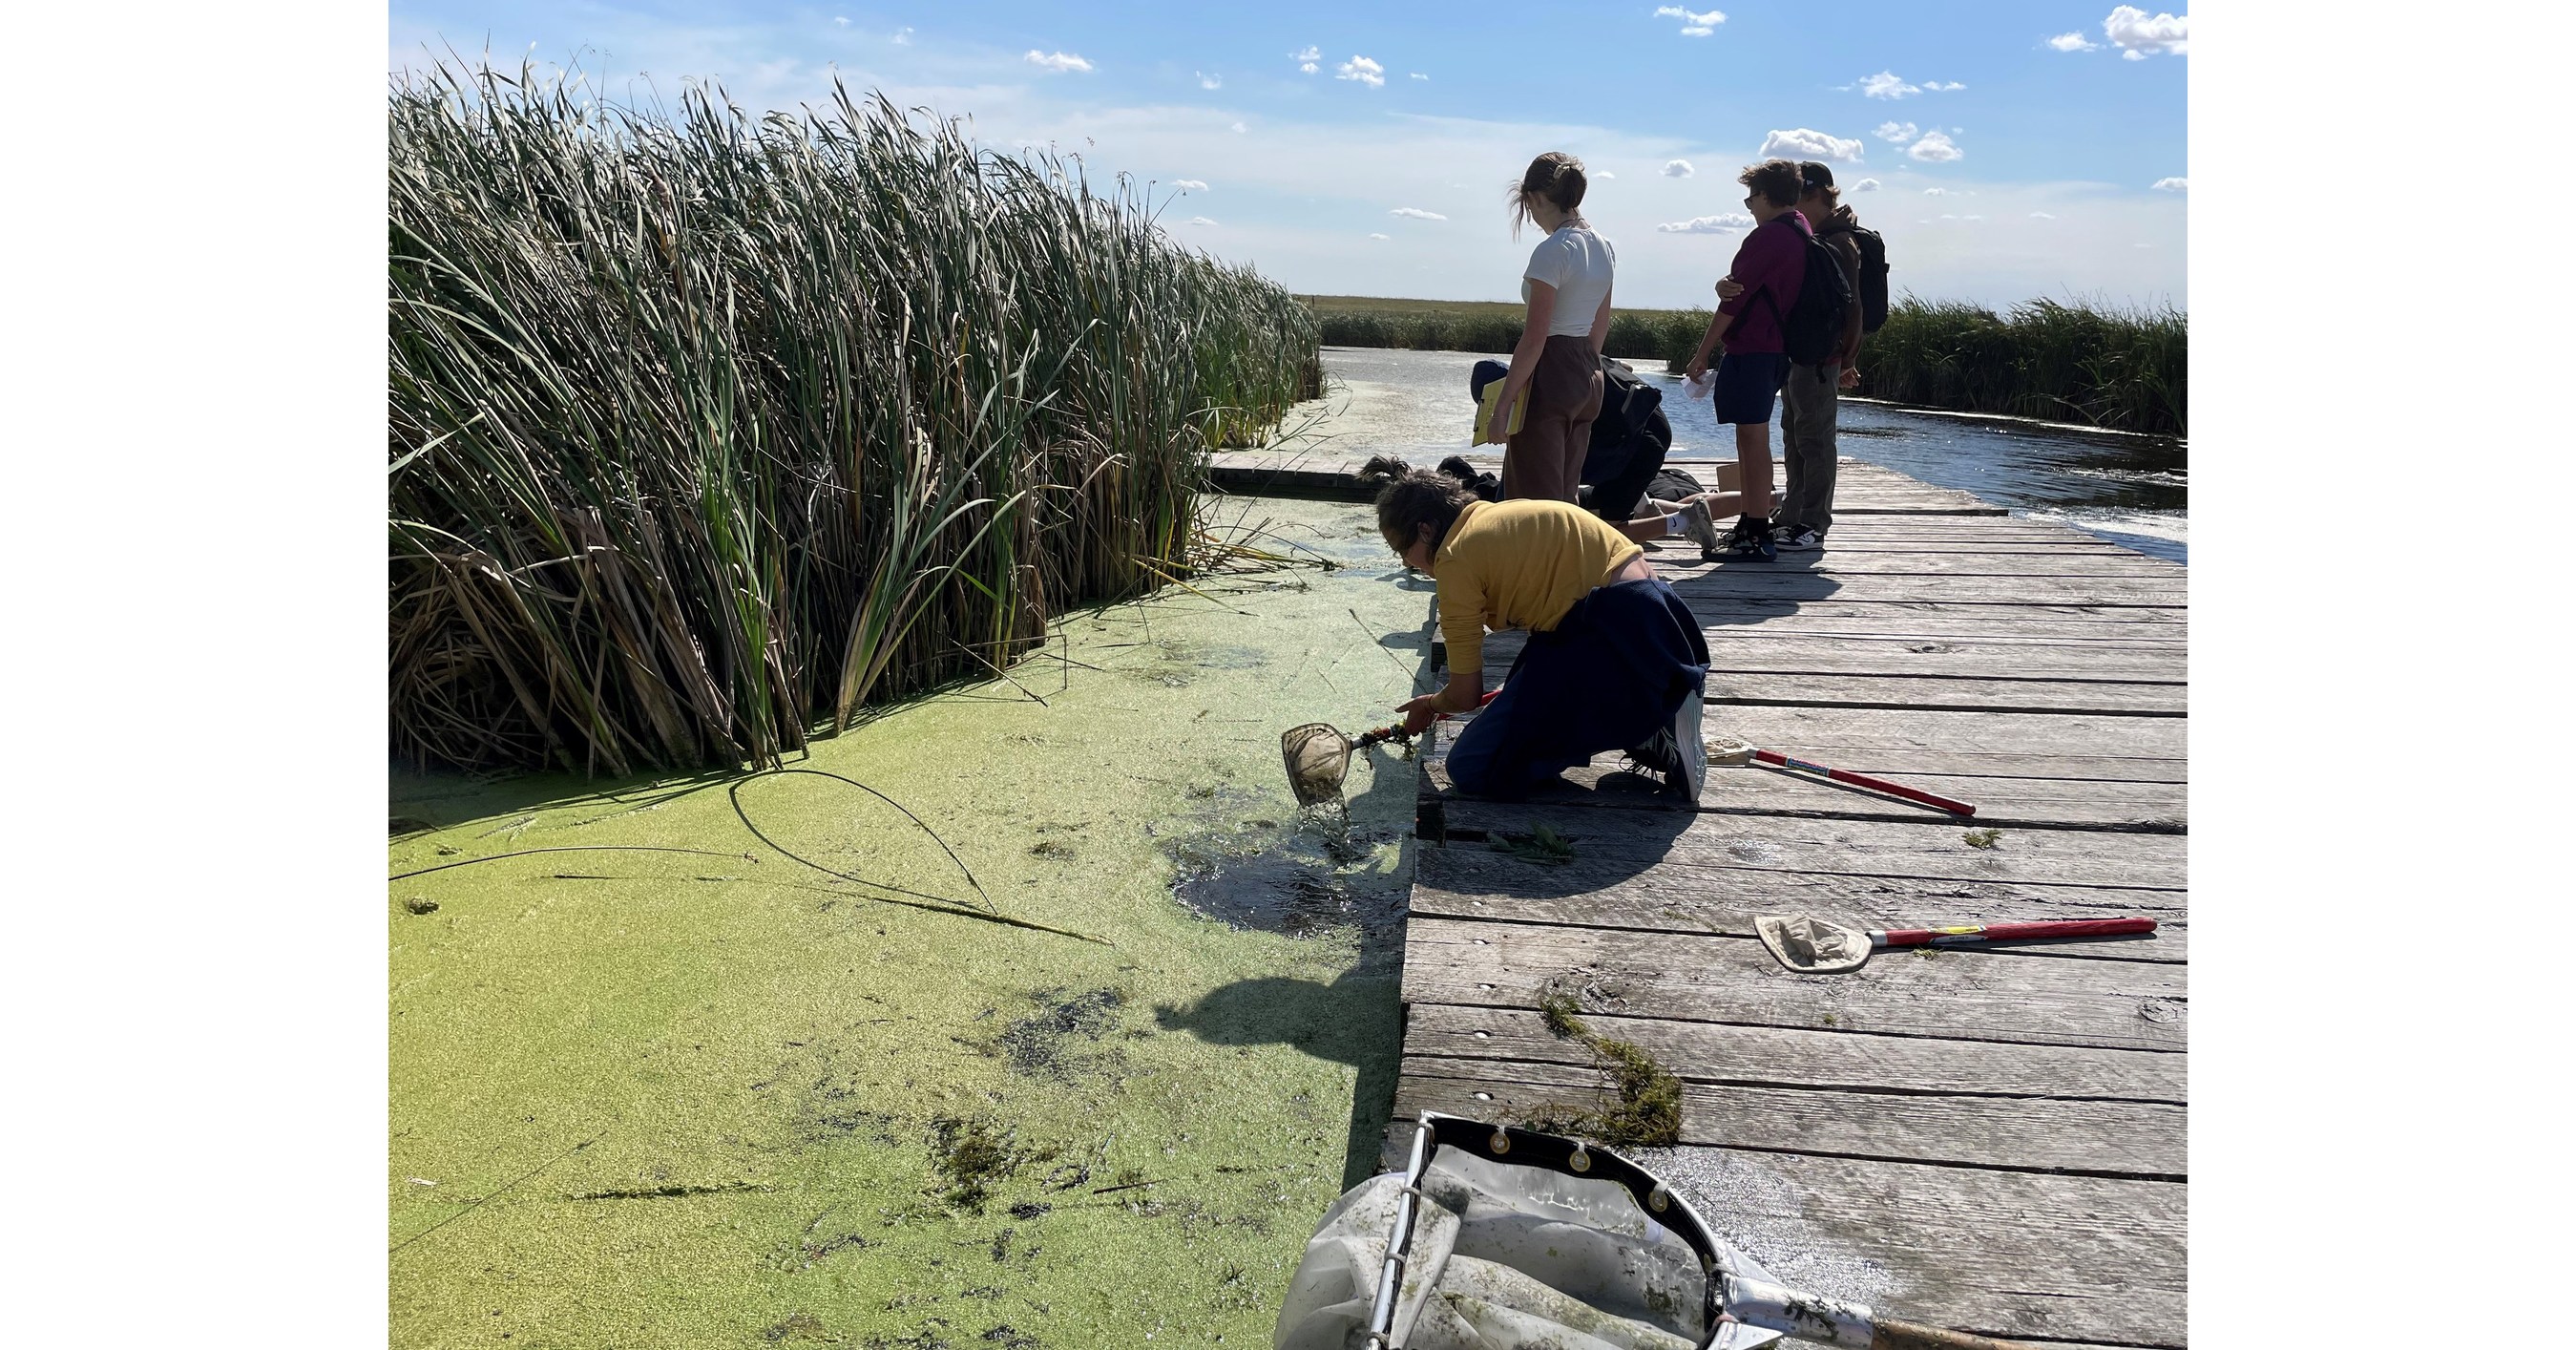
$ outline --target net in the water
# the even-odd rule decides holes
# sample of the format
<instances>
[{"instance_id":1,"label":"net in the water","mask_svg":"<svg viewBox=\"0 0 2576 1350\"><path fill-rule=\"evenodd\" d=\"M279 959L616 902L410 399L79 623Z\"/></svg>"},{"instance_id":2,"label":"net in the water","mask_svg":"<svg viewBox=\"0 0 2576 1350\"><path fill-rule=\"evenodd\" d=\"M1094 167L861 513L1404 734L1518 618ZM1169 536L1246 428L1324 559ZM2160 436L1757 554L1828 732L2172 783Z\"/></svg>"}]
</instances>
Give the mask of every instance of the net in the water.
<instances>
[{"instance_id":1,"label":"net in the water","mask_svg":"<svg viewBox=\"0 0 2576 1350\"><path fill-rule=\"evenodd\" d=\"M1283 734L1281 743L1284 763L1294 794L1301 806L1314 806L1339 801L1352 749L1350 740L1329 724L1311 723L1295 727Z\"/></svg>"}]
</instances>

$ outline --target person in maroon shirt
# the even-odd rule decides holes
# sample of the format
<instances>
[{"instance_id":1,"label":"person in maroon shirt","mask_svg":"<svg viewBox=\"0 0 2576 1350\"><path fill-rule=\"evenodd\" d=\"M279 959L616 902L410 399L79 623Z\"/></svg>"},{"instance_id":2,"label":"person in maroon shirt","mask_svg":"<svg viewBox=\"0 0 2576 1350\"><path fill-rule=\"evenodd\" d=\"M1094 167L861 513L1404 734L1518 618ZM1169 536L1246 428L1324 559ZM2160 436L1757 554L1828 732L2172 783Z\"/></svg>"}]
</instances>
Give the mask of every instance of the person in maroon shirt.
<instances>
[{"instance_id":1,"label":"person in maroon shirt","mask_svg":"<svg viewBox=\"0 0 2576 1350\"><path fill-rule=\"evenodd\" d=\"M1714 393L1716 419L1735 428L1739 483L1737 492L1715 494L1707 503L1714 514L1735 510L1740 519L1722 547L1735 553L1775 557L1768 518L1772 505L1772 468L1769 427L1778 393L1791 368L1784 341L1784 318L1797 301L1804 277L1804 247L1813 230L1795 209L1804 185L1797 163L1774 158L1744 170L1737 181L1751 189L1743 204L1757 223L1740 246L1727 275L1716 284L1721 303L1685 373L1696 382L1707 369L1710 352L1723 344ZM1702 540L1704 557L1715 552Z\"/></svg>"}]
</instances>

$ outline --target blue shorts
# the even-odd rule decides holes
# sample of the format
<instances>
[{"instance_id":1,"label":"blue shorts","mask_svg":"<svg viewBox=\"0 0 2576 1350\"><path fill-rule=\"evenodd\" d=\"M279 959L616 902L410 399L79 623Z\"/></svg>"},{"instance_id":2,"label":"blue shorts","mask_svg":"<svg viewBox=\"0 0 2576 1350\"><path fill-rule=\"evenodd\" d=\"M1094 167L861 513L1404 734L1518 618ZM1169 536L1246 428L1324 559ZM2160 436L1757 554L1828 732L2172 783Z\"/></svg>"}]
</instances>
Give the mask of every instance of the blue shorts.
<instances>
[{"instance_id":1,"label":"blue shorts","mask_svg":"<svg viewBox=\"0 0 2576 1350\"><path fill-rule=\"evenodd\" d=\"M1791 362L1785 353L1728 353L1722 356L1716 373L1714 400L1716 421L1722 424L1767 424L1772 420L1775 399L1789 372Z\"/></svg>"}]
</instances>

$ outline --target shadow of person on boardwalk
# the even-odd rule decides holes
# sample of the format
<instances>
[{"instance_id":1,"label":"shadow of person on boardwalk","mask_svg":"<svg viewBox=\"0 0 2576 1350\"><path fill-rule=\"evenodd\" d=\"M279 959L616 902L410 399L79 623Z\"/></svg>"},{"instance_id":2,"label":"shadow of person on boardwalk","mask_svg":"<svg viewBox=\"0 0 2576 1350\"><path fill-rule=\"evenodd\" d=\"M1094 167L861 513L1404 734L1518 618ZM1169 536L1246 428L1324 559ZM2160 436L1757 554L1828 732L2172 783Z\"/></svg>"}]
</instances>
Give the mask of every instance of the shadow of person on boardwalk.
<instances>
[{"instance_id":1,"label":"shadow of person on boardwalk","mask_svg":"<svg viewBox=\"0 0 2576 1350\"><path fill-rule=\"evenodd\" d=\"M1823 554L1789 554L1777 563L1732 559L1706 566L1705 570L1666 578L1706 631L1724 626L1757 624L1769 616L1793 613L1804 603L1828 599L1843 587L1840 580L1820 570Z\"/></svg>"}]
</instances>

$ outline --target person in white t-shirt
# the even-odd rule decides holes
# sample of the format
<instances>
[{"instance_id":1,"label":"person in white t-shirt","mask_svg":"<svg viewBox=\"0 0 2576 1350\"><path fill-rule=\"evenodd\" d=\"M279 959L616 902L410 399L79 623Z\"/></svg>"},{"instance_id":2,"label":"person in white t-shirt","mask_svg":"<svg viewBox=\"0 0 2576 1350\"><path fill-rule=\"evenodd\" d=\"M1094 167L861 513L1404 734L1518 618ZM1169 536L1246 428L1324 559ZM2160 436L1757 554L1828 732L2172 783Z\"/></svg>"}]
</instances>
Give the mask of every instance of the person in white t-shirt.
<instances>
[{"instance_id":1,"label":"person in white t-shirt","mask_svg":"<svg viewBox=\"0 0 2576 1350\"><path fill-rule=\"evenodd\" d=\"M1593 423L1602 407L1604 387L1599 358L1610 327L1614 250L1578 213L1587 183L1581 163L1571 155L1552 151L1534 159L1521 180L1509 189L1515 237L1523 220L1534 221L1549 234L1536 247L1524 272L1521 293L1528 307L1523 335L1515 348L1487 437L1506 443L1500 497L1575 500ZM1521 430L1504 437L1517 402L1525 396L1529 402Z\"/></svg>"}]
</instances>

